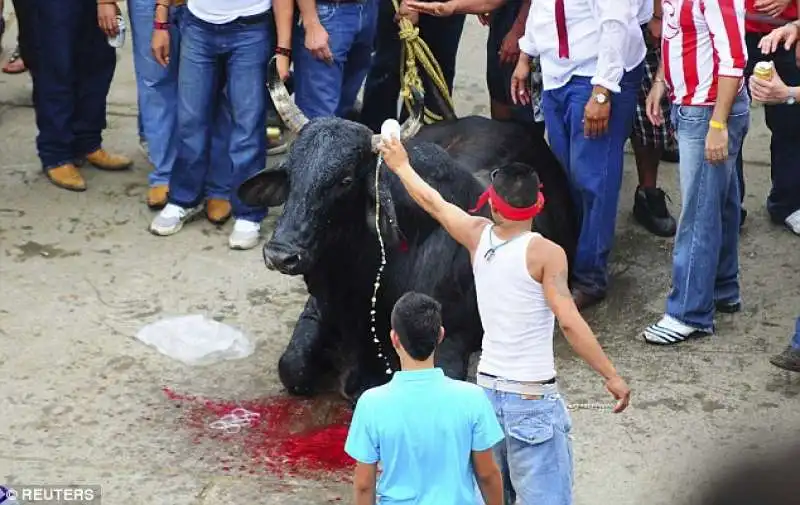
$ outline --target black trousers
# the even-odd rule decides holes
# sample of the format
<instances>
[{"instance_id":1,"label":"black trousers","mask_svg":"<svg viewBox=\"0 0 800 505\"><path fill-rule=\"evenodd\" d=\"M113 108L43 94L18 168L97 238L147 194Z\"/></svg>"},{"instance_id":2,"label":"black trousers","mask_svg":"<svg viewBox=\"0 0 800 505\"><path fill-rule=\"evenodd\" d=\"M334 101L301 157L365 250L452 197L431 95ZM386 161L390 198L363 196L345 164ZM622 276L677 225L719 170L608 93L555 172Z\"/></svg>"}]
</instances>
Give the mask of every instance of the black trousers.
<instances>
[{"instance_id":1,"label":"black trousers","mask_svg":"<svg viewBox=\"0 0 800 505\"><path fill-rule=\"evenodd\" d=\"M26 67L31 70L36 63L36 58L33 49L32 33L34 24L31 19L32 13L32 0L13 0L13 4L17 18L18 30L18 40L21 57L25 63Z\"/></svg>"}]
</instances>

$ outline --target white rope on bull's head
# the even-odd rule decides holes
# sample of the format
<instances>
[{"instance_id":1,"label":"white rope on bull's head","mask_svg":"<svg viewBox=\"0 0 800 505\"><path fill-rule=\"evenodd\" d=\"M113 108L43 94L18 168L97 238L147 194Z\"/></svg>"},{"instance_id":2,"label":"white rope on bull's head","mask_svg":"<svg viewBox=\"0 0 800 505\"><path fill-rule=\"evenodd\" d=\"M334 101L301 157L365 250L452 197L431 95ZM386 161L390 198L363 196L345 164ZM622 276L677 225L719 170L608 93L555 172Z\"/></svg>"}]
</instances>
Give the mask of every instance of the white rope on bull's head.
<instances>
[{"instance_id":1,"label":"white rope on bull's head","mask_svg":"<svg viewBox=\"0 0 800 505\"><path fill-rule=\"evenodd\" d=\"M383 161L382 155L379 153L377 159L375 174L375 225L380 247L381 257L380 264L377 271L373 294L371 301L371 309L370 313L371 325L370 325L373 341L376 345L378 354L377 357L383 359L386 365L385 373L390 376L393 372L388 356L383 349L379 338L376 331L376 315L377 293L380 287L382 276L386 263L386 258L385 245L382 238L380 227L380 191L379 184L380 168ZM387 119L383 124L381 130L381 139L387 141L393 137L401 139L401 126L395 119Z\"/></svg>"}]
</instances>

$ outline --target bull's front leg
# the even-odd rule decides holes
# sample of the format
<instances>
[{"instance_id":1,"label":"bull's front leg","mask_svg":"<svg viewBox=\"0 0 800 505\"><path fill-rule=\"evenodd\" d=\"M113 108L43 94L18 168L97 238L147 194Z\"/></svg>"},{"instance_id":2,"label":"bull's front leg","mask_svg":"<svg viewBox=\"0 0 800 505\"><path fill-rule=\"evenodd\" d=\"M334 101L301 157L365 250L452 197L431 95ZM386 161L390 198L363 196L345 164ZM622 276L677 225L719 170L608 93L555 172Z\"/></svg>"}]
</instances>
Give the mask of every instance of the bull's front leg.
<instances>
[{"instance_id":1,"label":"bull's front leg","mask_svg":"<svg viewBox=\"0 0 800 505\"><path fill-rule=\"evenodd\" d=\"M304 308L298 319L291 338L278 363L279 376L282 383L291 395L310 396L316 392L320 378L329 373L331 364L324 356L325 343L329 337L332 329L324 323L318 302L315 297L309 296Z\"/></svg>"}]
</instances>

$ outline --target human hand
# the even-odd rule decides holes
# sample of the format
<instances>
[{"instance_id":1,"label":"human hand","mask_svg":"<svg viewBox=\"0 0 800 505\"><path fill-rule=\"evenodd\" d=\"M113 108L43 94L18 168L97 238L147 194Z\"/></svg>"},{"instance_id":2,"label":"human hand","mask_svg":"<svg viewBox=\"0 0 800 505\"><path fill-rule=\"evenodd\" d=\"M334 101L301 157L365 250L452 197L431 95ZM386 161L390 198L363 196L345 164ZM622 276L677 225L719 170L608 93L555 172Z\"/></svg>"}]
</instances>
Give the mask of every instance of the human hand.
<instances>
[{"instance_id":1,"label":"human hand","mask_svg":"<svg viewBox=\"0 0 800 505\"><path fill-rule=\"evenodd\" d=\"M398 11L395 15L394 19L396 23L399 23L402 18L406 19L416 26L419 21L419 13L415 11L410 10L407 5L406 1L404 0L401 4Z\"/></svg>"},{"instance_id":2,"label":"human hand","mask_svg":"<svg viewBox=\"0 0 800 505\"><path fill-rule=\"evenodd\" d=\"M151 50L157 62L164 67L168 66L170 59L170 38L169 31L156 29L153 32L151 39Z\"/></svg>"},{"instance_id":3,"label":"human hand","mask_svg":"<svg viewBox=\"0 0 800 505\"><path fill-rule=\"evenodd\" d=\"M289 57L283 54L276 54L276 63L279 76L282 81L286 81L290 74L290 66L291 62Z\"/></svg>"},{"instance_id":4,"label":"human hand","mask_svg":"<svg viewBox=\"0 0 800 505\"><path fill-rule=\"evenodd\" d=\"M754 6L757 10L766 14L770 16L775 17L779 16L786 8L790 0L755 0Z\"/></svg>"},{"instance_id":5,"label":"human hand","mask_svg":"<svg viewBox=\"0 0 800 505\"><path fill-rule=\"evenodd\" d=\"M454 15L454 5L450 2L428 2L413 0L407 0L406 5L409 10L417 13L426 14L438 17L448 17Z\"/></svg>"},{"instance_id":6,"label":"human hand","mask_svg":"<svg viewBox=\"0 0 800 505\"><path fill-rule=\"evenodd\" d=\"M606 380L605 385L607 389L617 401L617 403L611 412L619 413L626 409L629 404L631 391L629 387L621 377L617 375Z\"/></svg>"},{"instance_id":7,"label":"human hand","mask_svg":"<svg viewBox=\"0 0 800 505\"><path fill-rule=\"evenodd\" d=\"M322 25L318 22L310 23L305 27L305 46L311 53L314 58L332 64L333 58L329 45L329 37L328 33Z\"/></svg>"},{"instance_id":8,"label":"human hand","mask_svg":"<svg viewBox=\"0 0 800 505\"><path fill-rule=\"evenodd\" d=\"M383 157L385 163L392 172L396 173L403 167L409 163L408 155L401 141L395 137L391 137L388 141L384 139L379 143L378 147Z\"/></svg>"},{"instance_id":9,"label":"human hand","mask_svg":"<svg viewBox=\"0 0 800 505\"><path fill-rule=\"evenodd\" d=\"M520 54L514 71L511 80L510 93L513 104L527 105L531 102L529 77L530 73L530 59L527 54Z\"/></svg>"},{"instance_id":10,"label":"human hand","mask_svg":"<svg viewBox=\"0 0 800 505\"><path fill-rule=\"evenodd\" d=\"M664 118L662 112L661 102L666 91L666 87L663 81L658 80L653 82L653 85L646 99L646 115L651 123L656 126L661 126L664 122Z\"/></svg>"},{"instance_id":11,"label":"human hand","mask_svg":"<svg viewBox=\"0 0 800 505\"><path fill-rule=\"evenodd\" d=\"M749 81L752 97L759 102L772 104L785 102L790 94L790 89L781 79L777 73L773 73L772 79L768 81L761 79L754 75L750 77Z\"/></svg>"},{"instance_id":12,"label":"human hand","mask_svg":"<svg viewBox=\"0 0 800 505\"><path fill-rule=\"evenodd\" d=\"M506 35L502 41L499 53L499 57L501 64L512 64L518 61L520 53L519 44L519 40L524 34L524 27L520 29L516 27L512 27L510 31Z\"/></svg>"},{"instance_id":13,"label":"human hand","mask_svg":"<svg viewBox=\"0 0 800 505\"><path fill-rule=\"evenodd\" d=\"M800 34L800 27L794 23L790 23L781 27L774 29L768 34L760 39L758 46L762 53L766 55L774 53L777 49L780 43L783 42L785 50L789 50L793 44L797 41Z\"/></svg>"},{"instance_id":14,"label":"human hand","mask_svg":"<svg viewBox=\"0 0 800 505\"><path fill-rule=\"evenodd\" d=\"M654 41L660 41L662 33L662 20L654 17L647 24L649 34Z\"/></svg>"},{"instance_id":15,"label":"human hand","mask_svg":"<svg viewBox=\"0 0 800 505\"><path fill-rule=\"evenodd\" d=\"M721 129L710 127L707 134L705 144L705 155L706 159L709 163L716 164L724 162L728 157L728 133L726 127Z\"/></svg>"},{"instance_id":16,"label":"human hand","mask_svg":"<svg viewBox=\"0 0 800 505\"><path fill-rule=\"evenodd\" d=\"M118 8L116 4L112 3L97 4L97 11L98 25L107 37L113 37L117 36L119 32L119 28L117 20Z\"/></svg>"},{"instance_id":17,"label":"human hand","mask_svg":"<svg viewBox=\"0 0 800 505\"><path fill-rule=\"evenodd\" d=\"M606 133L610 116L611 104L611 99L610 94L603 88L595 86L591 96L584 109L584 135L588 138L595 138L601 136ZM604 93L607 99L605 103L601 104L596 101L595 94Z\"/></svg>"}]
</instances>

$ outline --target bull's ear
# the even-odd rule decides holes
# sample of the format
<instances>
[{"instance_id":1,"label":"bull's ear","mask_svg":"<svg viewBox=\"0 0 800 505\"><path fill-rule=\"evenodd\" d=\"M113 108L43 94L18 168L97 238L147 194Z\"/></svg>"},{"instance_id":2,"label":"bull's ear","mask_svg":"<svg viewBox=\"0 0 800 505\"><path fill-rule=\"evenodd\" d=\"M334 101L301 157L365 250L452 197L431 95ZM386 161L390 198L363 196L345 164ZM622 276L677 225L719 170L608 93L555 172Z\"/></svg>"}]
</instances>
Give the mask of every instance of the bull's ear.
<instances>
[{"instance_id":1,"label":"bull's ear","mask_svg":"<svg viewBox=\"0 0 800 505\"><path fill-rule=\"evenodd\" d=\"M237 193L239 197L246 205L256 207L275 207L283 205L288 195L289 189L289 181L287 172L282 168L276 169L268 169L260 172L246 180L238 189Z\"/></svg>"}]
</instances>

